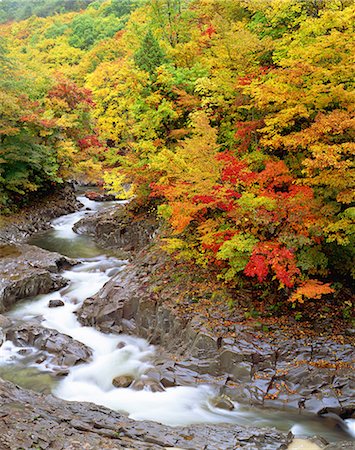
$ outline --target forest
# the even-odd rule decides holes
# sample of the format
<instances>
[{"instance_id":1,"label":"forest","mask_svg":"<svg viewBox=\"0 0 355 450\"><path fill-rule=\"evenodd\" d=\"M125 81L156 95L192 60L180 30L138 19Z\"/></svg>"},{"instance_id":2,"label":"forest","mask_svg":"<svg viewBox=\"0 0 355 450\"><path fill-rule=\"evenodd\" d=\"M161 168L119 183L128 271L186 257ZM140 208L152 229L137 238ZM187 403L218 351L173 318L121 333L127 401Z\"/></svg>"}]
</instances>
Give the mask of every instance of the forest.
<instances>
[{"instance_id":1,"label":"forest","mask_svg":"<svg viewBox=\"0 0 355 450\"><path fill-rule=\"evenodd\" d=\"M355 276L354 263L354 152L355 8L352 0L76 0L62 2L57 0L1 0L0 7L0 206L2 215L11 214L36 197L69 180L102 183L119 198L132 198L137 208L156 212L162 223L162 247L180 261L211 270L218 281L234 290L247 284L274 292L291 308L335 295L351 285ZM352 306L347 299L344 316Z\"/></svg>"}]
</instances>

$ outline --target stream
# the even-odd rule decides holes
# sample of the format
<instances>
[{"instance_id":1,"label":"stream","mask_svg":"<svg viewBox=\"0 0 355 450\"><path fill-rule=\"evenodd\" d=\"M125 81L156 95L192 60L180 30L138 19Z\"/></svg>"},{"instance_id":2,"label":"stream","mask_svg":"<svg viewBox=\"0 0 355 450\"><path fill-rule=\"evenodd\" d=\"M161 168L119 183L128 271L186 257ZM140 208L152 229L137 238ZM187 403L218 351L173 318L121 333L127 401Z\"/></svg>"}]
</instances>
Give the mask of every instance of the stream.
<instances>
[{"instance_id":1,"label":"stream","mask_svg":"<svg viewBox=\"0 0 355 450\"><path fill-rule=\"evenodd\" d=\"M38 349L18 347L8 340L0 348L0 376L27 388L42 392L51 392L56 396L66 400L89 401L123 413L136 420L151 420L172 426L202 423L234 423L243 425L275 427L282 431L290 430L298 437L320 435L330 442L355 439L355 420L349 419L345 421L347 432L337 428L330 428L325 420L309 414L300 415L295 412L268 409L252 408L235 403L233 412L213 407L211 401L218 393L215 387L206 385L170 387L163 392L153 392L147 389L138 391L131 388L115 388L112 383L113 378L123 375L130 375L138 380L149 367L153 366L154 356L158 349L141 338L124 335L104 334L91 327L82 326L76 318L75 311L85 299L97 293L111 277L122 271L127 263L116 255L98 247L90 237L76 234L71 228L77 221L104 208L111 208L119 202L95 202L81 196L77 198L83 205L80 211L54 219L51 230L36 234L29 243L79 260L79 264L61 273L69 281L68 285L58 291L19 302L7 315L13 319L37 321L47 328L55 329L92 348L93 356L90 362L72 367L66 377L60 377L53 375L57 369L49 357L44 361L38 360ZM64 307L48 308L48 302L53 299L63 299Z\"/></svg>"}]
</instances>

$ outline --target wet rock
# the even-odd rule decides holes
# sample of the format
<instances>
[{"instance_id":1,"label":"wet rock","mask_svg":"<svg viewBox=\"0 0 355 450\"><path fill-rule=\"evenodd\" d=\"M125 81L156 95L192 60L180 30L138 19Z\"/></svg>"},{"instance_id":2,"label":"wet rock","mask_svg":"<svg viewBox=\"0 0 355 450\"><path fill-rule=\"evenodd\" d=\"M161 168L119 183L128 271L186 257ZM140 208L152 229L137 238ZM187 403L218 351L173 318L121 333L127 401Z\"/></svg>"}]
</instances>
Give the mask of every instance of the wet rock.
<instances>
[{"instance_id":1,"label":"wet rock","mask_svg":"<svg viewBox=\"0 0 355 450\"><path fill-rule=\"evenodd\" d=\"M47 251L34 246L25 244L19 245L0 245L0 312L4 312L14 304L17 300L36 295L43 294L59 289L67 284L66 280L60 276L59 271L63 268L74 264L74 261L67 258L57 253Z\"/></svg>"},{"instance_id":2,"label":"wet rock","mask_svg":"<svg viewBox=\"0 0 355 450\"><path fill-rule=\"evenodd\" d=\"M189 427L170 427L147 421L136 422L114 411L89 403L67 402L49 395L38 394L18 387L11 383L0 380L0 449L36 448L58 450L80 450L117 449L122 448L140 450L152 449L157 450L168 447L199 450L226 450L239 449L252 450L256 449L271 450L280 450L286 448L292 437L270 428L245 428L235 425L196 425Z\"/></svg>"},{"instance_id":3,"label":"wet rock","mask_svg":"<svg viewBox=\"0 0 355 450\"><path fill-rule=\"evenodd\" d=\"M93 201L103 202L108 201L112 201L117 200L115 196L116 195L111 194L103 193L95 191L88 191L84 193L85 197Z\"/></svg>"},{"instance_id":4,"label":"wet rock","mask_svg":"<svg viewBox=\"0 0 355 450\"><path fill-rule=\"evenodd\" d=\"M234 409L234 405L230 399L228 397L224 396L220 396L211 400L210 402L214 407L231 411Z\"/></svg>"},{"instance_id":5,"label":"wet rock","mask_svg":"<svg viewBox=\"0 0 355 450\"><path fill-rule=\"evenodd\" d=\"M6 328L10 326L12 322L9 318L1 314L0 315L0 328Z\"/></svg>"},{"instance_id":6,"label":"wet rock","mask_svg":"<svg viewBox=\"0 0 355 450\"><path fill-rule=\"evenodd\" d=\"M79 234L86 234L92 236L99 245L106 248L111 248L121 249L127 251L137 251L147 245L153 236L157 228L157 224L154 217L147 217L141 218L135 217L134 213L130 212L127 207L121 206L102 211L94 215L83 218L74 225L73 230Z\"/></svg>"},{"instance_id":7,"label":"wet rock","mask_svg":"<svg viewBox=\"0 0 355 450\"><path fill-rule=\"evenodd\" d=\"M92 351L83 344L64 334L59 333L58 331L42 327L36 323L28 322L17 323L10 327L6 332L6 339L11 340L16 346L23 347L31 346L50 355L47 358L46 354L38 356L39 361L49 358L51 365L55 365L61 368L67 368L82 362L89 361L92 355Z\"/></svg>"},{"instance_id":8,"label":"wet rock","mask_svg":"<svg viewBox=\"0 0 355 450\"><path fill-rule=\"evenodd\" d=\"M48 306L49 308L53 308L60 307L65 305L64 301L60 299L53 299L49 301Z\"/></svg>"},{"instance_id":9,"label":"wet rock","mask_svg":"<svg viewBox=\"0 0 355 450\"><path fill-rule=\"evenodd\" d=\"M324 450L353 450L355 449L355 445L354 442L345 441L342 441L338 442L332 443L324 447Z\"/></svg>"},{"instance_id":10,"label":"wet rock","mask_svg":"<svg viewBox=\"0 0 355 450\"><path fill-rule=\"evenodd\" d=\"M36 199L35 203L21 210L16 214L6 218L6 220L0 223L0 243L6 244L11 243L17 243L25 241L31 235L39 231L51 228L51 220L64 214L71 213L79 209L80 204L77 200L74 188L72 184L66 183L56 189L41 199Z\"/></svg>"},{"instance_id":11,"label":"wet rock","mask_svg":"<svg viewBox=\"0 0 355 450\"><path fill-rule=\"evenodd\" d=\"M167 388L176 386L176 382L175 377L173 372L171 372L165 371L162 376L160 381L161 381L162 386L165 388Z\"/></svg>"},{"instance_id":12,"label":"wet rock","mask_svg":"<svg viewBox=\"0 0 355 450\"><path fill-rule=\"evenodd\" d=\"M155 379L142 376L143 377L139 380L135 380L130 387L133 389L138 391L143 390L148 390L152 392L162 392L165 390L163 386Z\"/></svg>"},{"instance_id":13,"label":"wet rock","mask_svg":"<svg viewBox=\"0 0 355 450\"><path fill-rule=\"evenodd\" d=\"M124 376L119 376L114 378L112 381L113 386L114 386L117 388L126 388L130 386L134 380L135 379L131 376L127 375L122 375Z\"/></svg>"},{"instance_id":14,"label":"wet rock","mask_svg":"<svg viewBox=\"0 0 355 450\"><path fill-rule=\"evenodd\" d=\"M348 434L349 430L347 423L338 415L334 413L325 413L319 416L324 420L327 425L328 428L338 428L346 432Z\"/></svg>"}]
</instances>

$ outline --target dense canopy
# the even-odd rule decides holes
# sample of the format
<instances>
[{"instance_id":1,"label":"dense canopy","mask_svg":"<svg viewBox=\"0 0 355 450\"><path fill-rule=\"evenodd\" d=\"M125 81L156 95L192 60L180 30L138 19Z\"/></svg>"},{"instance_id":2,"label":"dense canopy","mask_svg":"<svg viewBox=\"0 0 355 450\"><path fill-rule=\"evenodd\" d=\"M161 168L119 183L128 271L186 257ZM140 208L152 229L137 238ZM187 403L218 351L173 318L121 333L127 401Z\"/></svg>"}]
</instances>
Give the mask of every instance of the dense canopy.
<instances>
[{"instance_id":1,"label":"dense canopy","mask_svg":"<svg viewBox=\"0 0 355 450\"><path fill-rule=\"evenodd\" d=\"M355 9L352 0L153 0L62 1L54 0L3 0L0 4L0 182L1 208L5 213L24 203L33 194L69 179L103 180L115 194L135 198L135 202L145 208L155 208L165 225L163 246L177 257L216 270L219 278L229 286L239 286L249 279L256 285L266 285L294 304L334 292L354 277L354 152Z\"/></svg>"}]
</instances>

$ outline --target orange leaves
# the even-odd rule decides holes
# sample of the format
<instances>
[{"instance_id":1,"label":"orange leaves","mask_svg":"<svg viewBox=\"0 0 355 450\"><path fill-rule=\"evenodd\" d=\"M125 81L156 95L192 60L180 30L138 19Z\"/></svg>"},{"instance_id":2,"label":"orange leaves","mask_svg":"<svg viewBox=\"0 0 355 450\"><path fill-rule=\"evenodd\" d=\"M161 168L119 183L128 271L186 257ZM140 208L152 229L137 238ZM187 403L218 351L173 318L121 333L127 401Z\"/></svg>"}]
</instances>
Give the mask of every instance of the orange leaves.
<instances>
[{"instance_id":1,"label":"orange leaves","mask_svg":"<svg viewBox=\"0 0 355 450\"><path fill-rule=\"evenodd\" d=\"M297 302L300 303L304 303L305 299L320 299L324 295L333 293L336 291L330 287L330 283L323 283L318 280L314 279L310 279L302 283L294 292L288 300L293 303Z\"/></svg>"}]
</instances>

